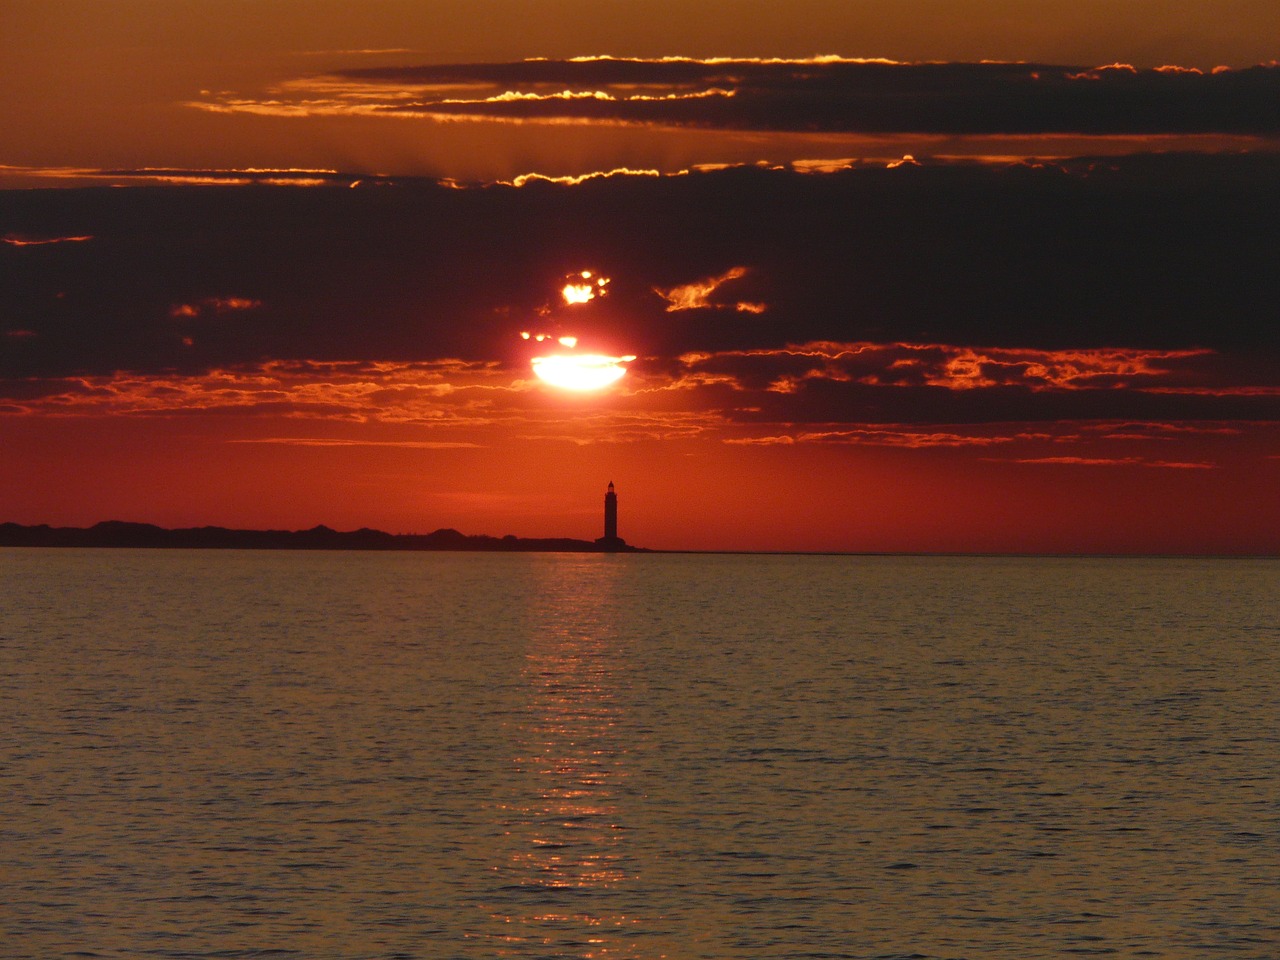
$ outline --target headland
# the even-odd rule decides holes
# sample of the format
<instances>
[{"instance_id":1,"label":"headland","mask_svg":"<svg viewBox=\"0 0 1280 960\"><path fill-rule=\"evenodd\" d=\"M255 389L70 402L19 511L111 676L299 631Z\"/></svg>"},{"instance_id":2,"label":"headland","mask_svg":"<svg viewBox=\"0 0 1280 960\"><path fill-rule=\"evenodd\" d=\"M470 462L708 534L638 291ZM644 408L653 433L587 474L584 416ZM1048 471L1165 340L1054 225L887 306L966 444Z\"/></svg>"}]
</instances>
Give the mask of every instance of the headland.
<instances>
[{"instance_id":1,"label":"headland","mask_svg":"<svg viewBox=\"0 0 1280 960\"><path fill-rule=\"evenodd\" d=\"M214 526L171 529L145 523L106 521L87 528L53 527L47 525L25 526L14 523L0 523L0 547L65 547L215 549L466 551L477 552L651 552L619 541L607 542L566 538L525 538L513 536L467 535L448 527L426 534L394 534L368 528L343 532L321 525L300 531L232 529Z\"/></svg>"}]
</instances>

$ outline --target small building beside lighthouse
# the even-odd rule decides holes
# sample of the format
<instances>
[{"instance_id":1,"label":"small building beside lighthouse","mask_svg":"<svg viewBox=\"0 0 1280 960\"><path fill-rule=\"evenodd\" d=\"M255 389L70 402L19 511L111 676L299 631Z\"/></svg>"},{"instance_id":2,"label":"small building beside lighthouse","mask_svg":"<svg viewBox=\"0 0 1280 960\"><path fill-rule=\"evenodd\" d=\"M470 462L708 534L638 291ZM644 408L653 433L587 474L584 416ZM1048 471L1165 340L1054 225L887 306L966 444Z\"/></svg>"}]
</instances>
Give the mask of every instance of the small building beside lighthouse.
<instances>
[{"instance_id":1,"label":"small building beside lighthouse","mask_svg":"<svg viewBox=\"0 0 1280 960\"><path fill-rule=\"evenodd\" d=\"M595 541L604 551L615 551L625 547L625 541L620 538L617 533L617 497L614 484L610 481L607 488L604 501L604 535Z\"/></svg>"}]
</instances>

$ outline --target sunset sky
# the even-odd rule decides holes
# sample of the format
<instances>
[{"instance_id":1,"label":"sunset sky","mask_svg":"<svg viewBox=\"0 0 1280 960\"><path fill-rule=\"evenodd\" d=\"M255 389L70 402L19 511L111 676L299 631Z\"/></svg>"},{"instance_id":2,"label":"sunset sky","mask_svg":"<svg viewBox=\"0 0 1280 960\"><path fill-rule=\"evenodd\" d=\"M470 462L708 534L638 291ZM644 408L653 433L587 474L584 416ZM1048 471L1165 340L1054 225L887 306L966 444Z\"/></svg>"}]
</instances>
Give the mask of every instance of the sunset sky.
<instances>
[{"instance_id":1,"label":"sunset sky","mask_svg":"<svg viewBox=\"0 0 1280 960\"><path fill-rule=\"evenodd\" d=\"M664 549L1280 554L1280 5L1271 0L700 2L153 0L3 0L0 20L0 521L85 526L110 518L182 526L345 529L598 537L605 483L618 485L622 537ZM533 374L535 357L610 357L625 374L595 391L565 390Z\"/></svg>"}]
</instances>

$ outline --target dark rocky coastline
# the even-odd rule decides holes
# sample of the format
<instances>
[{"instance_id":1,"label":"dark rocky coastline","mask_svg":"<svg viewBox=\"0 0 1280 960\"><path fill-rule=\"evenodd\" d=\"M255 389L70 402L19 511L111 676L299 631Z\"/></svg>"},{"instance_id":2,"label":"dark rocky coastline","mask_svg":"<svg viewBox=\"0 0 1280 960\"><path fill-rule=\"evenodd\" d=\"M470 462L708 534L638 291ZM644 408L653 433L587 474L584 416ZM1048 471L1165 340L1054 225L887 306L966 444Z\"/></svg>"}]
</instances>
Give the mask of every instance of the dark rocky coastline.
<instances>
[{"instance_id":1,"label":"dark rocky coastline","mask_svg":"<svg viewBox=\"0 0 1280 960\"><path fill-rule=\"evenodd\" d=\"M179 529L168 529L149 524L107 520L88 528L52 527L47 525L25 526L13 523L0 523L0 547L104 547L193 549L386 550L518 552L649 552L620 542L607 546L601 542L567 538L521 538L510 535L502 537L465 534L447 527L428 534L394 534L367 528L344 532L321 525L301 531L231 529L213 526Z\"/></svg>"}]
</instances>

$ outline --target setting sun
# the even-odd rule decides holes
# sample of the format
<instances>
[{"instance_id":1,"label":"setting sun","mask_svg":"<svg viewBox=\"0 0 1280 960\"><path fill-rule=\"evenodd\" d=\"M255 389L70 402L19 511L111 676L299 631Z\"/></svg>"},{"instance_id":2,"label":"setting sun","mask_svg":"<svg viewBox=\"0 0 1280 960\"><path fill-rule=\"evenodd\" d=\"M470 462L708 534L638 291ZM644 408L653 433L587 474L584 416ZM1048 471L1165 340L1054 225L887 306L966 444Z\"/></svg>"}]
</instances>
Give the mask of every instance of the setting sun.
<instances>
[{"instance_id":1,"label":"setting sun","mask_svg":"<svg viewBox=\"0 0 1280 960\"><path fill-rule=\"evenodd\" d=\"M532 358L533 372L543 381L553 386L574 391L590 391L599 389L616 382L627 373L624 364L634 360L635 356L611 357L594 354L564 354Z\"/></svg>"}]
</instances>

